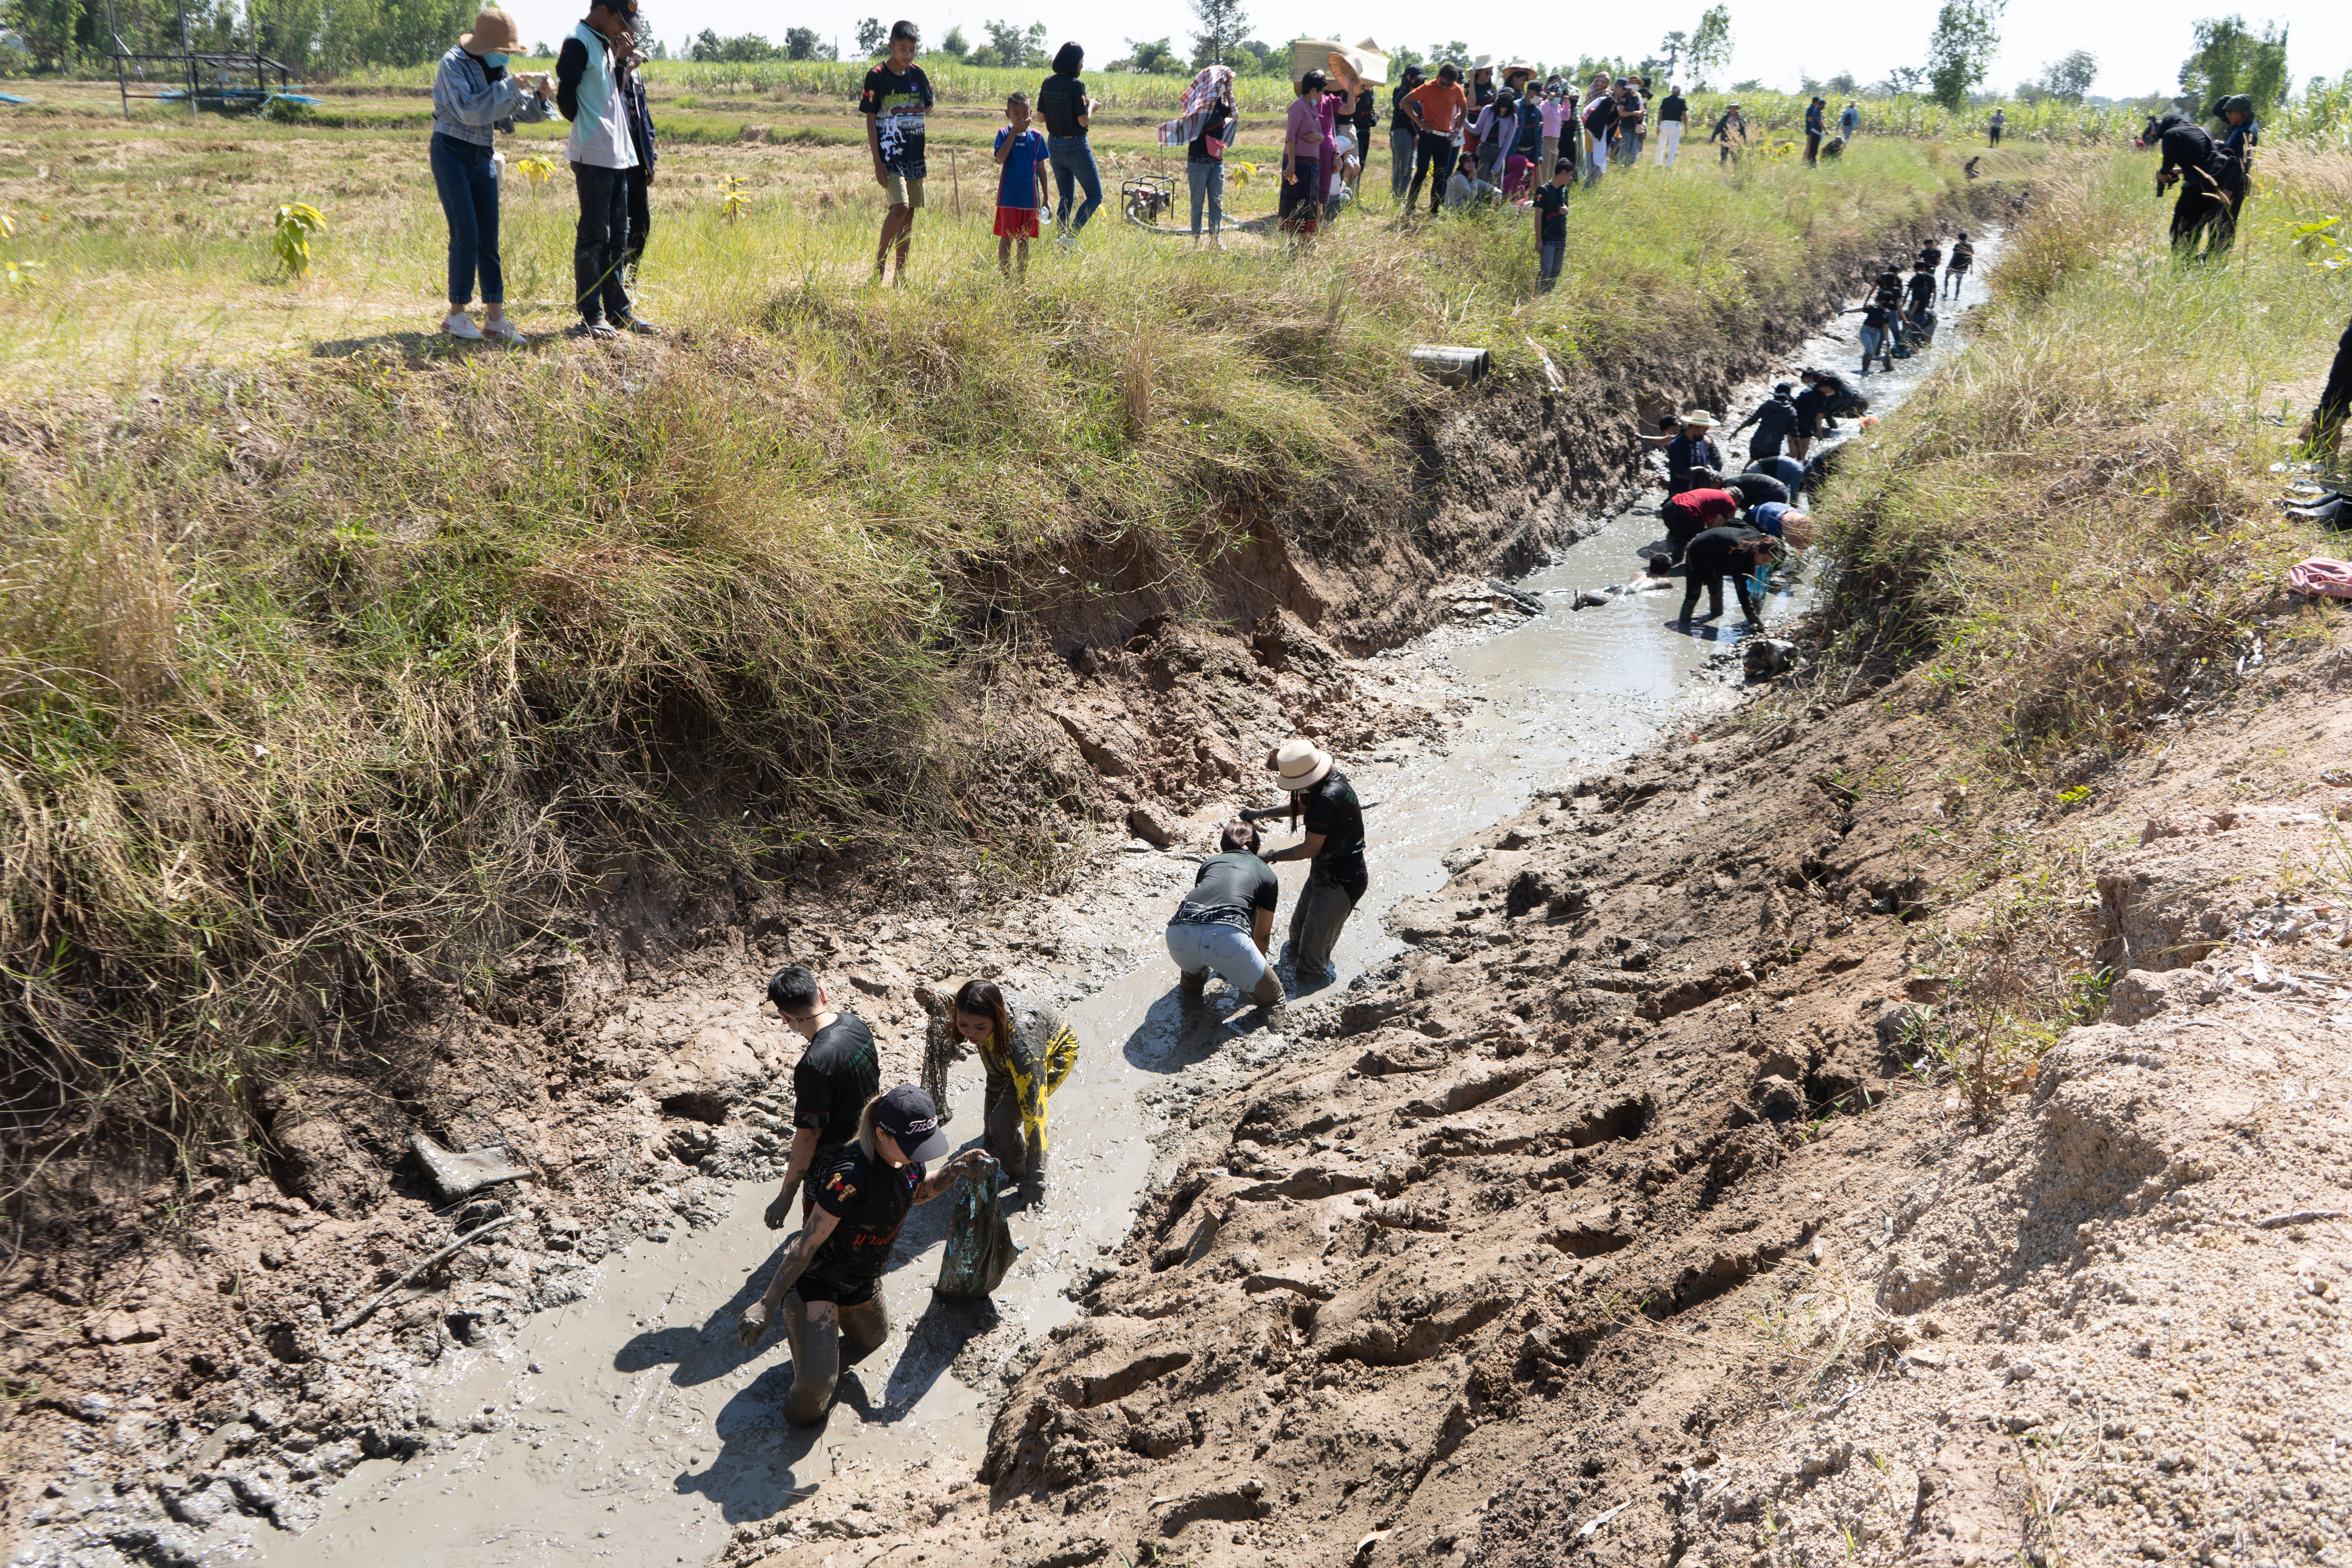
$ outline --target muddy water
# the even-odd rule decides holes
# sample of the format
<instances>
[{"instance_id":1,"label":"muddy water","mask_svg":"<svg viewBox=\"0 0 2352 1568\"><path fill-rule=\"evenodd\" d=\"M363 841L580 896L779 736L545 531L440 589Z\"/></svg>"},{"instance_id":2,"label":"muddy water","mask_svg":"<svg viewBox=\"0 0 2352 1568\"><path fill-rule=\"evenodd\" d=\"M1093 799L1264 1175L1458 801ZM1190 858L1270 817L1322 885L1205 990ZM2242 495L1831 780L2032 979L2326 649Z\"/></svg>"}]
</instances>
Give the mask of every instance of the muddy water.
<instances>
[{"instance_id":1,"label":"muddy water","mask_svg":"<svg viewBox=\"0 0 2352 1568\"><path fill-rule=\"evenodd\" d=\"M840 1399L823 1427L795 1432L781 1417L791 1369L780 1338L747 1353L731 1329L774 1263L777 1239L759 1220L772 1184L741 1184L723 1224L660 1244L643 1238L598 1267L584 1300L533 1316L499 1347L454 1356L432 1372L423 1404L456 1440L418 1459L364 1463L340 1485L310 1533L256 1542L258 1556L282 1567L336 1563L352 1551L397 1565L704 1562L739 1523L774 1517L821 1493L829 1479L852 1469L938 1463L970 1477L1015 1345L1076 1315L1064 1287L1123 1233L1149 1173L1168 1088L1242 1072L1280 1044L1262 1035L1179 1040L1171 971L1158 955L1160 925L1192 864L1160 856L1163 898L1129 904L1119 941L1142 961L1067 1009L1087 1050L1078 1071L1052 1102L1055 1177L1046 1203L1012 1216L1025 1253L992 1303L932 1300L949 1205L940 1201L911 1215L884 1289L894 1326L887 1342L845 1374ZM1442 678L1471 710L1439 746L1401 742L1350 766L1370 825L1372 888L1337 950L1340 985L1400 949L1381 919L1397 901L1440 887L1447 851L1548 788L1646 746L1678 720L1736 701L1737 625L1676 633L1679 587L1572 612L1576 589L1625 582L1641 569L1636 551L1659 535L1654 492L1520 585L1546 597L1547 613L1511 626L1444 632L1389 658ZM1864 384L1882 415L1957 346L1963 331L1948 305L1940 347ZM1853 367L1848 318L1787 360ZM954 1079L955 1132L977 1135L979 1078L969 1067ZM1802 576L1775 591L1768 617L1785 621L1804 606ZM1974 279L1989 271L1999 240L1987 237ZM1285 867L1286 911L1305 869ZM1741 389L1741 413L1769 390L1768 383Z\"/></svg>"}]
</instances>

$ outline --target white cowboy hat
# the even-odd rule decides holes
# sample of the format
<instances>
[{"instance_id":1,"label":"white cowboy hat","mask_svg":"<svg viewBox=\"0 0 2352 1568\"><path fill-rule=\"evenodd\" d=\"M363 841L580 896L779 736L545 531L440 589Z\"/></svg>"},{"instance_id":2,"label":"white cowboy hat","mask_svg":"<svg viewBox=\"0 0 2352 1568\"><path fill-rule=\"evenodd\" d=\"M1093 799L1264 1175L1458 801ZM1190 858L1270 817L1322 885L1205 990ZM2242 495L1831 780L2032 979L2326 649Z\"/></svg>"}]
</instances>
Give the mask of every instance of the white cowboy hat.
<instances>
[{"instance_id":1,"label":"white cowboy hat","mask_svg":"<svg viewBox=\"0 0 2352 1568\"><path fill-rule=\"evenodd\" d=\"M1475 72L1475 70L1491 68L1494 62L1493 56L1486 54L1481 54L1475 57L1471 62L1470 68Z\"/></svg>"},{"instance_id":2,"label":"white cowboy hat","mask_svg":"<svg viewBox=\"0 0 2352 1568\"><path fill-rule=\"evenodd\" d=\"M1681 416L1682 424L1708 428L1718 426L1721 422L1710 412L1703 410L1695 410Z\"/></svg>"},{"instance_id":3,"label":"white cowboy hat","mask_svg":"<svg viewBox=\"0 0 2352 1568\"><path fill-rule=\"evenodd\" d=\"M1270 756L1267 766L1277 773L1277 783L1286 792L1297 793L1310 789L1323 782L1334 766L1335 759L1306 739L1294 739L1284 743Z\"/></svg>"}]
</instances>

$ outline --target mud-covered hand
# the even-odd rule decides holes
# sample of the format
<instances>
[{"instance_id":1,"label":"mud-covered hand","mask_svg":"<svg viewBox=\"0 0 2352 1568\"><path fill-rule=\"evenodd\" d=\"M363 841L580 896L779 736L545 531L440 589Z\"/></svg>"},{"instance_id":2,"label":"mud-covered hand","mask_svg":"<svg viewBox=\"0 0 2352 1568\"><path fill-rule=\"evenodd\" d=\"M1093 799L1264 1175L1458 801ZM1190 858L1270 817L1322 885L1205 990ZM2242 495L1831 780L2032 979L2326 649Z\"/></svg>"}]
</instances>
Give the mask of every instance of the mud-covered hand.
<instances>
[{"instance_id":1,"label":"mud-covered hand","mask_svg":"<svg viewBox=\"0 0 2352 1568\"><path fill-rule=\"evenodd\" d=\"M767 1333L773 1321L775 1310L765 1300L754 1303L741 1314L737 1326L739 1343L746 1349L756 1348Z\"/></svg>"}]
</instances>

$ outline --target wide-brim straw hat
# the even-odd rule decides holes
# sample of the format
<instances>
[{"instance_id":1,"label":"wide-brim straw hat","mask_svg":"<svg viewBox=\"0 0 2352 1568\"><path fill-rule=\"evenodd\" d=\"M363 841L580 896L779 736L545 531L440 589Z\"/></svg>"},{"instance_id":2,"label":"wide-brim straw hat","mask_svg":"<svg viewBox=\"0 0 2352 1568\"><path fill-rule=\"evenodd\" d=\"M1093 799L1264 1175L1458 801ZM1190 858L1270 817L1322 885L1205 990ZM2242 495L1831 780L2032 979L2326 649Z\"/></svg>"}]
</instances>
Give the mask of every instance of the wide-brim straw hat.
<instances>
[{"instance_id":1,"label":"wide-brim straw hat","mask_svg":"<svg viewBox=\"0 0 2352 1568\"><path fill-rule=\"evenodd\" d=\"M1536 74L1536 68L1534 65L1522 59L1513 61L1502 67L1501 73L1506 79L1515 75L1526 75L1531 78Z\"/></svg>"},{"instance_id":2,"label":"wide-brim straw hat","mask_svg":"<svg viewBox=\"0 0 2352 1568\"><path fill-rule=\"evenodd\" d=\"M1721 422L1714 414L1705 410L1696 410L1681 416L1682 424L1706 428L1717 427Z\"/></svg>"},{"instance_id":3,"label":"wide-brim straw hat","mask_svg":"<svg viewBox=\"0 0 2352 1568\"><path fill-rule=\"evenodd\" d=\"M1269 757L1268 767L1276 772L1278 785L1286 792L1300 793L1324 782L1335 764L1335 758L1304 739L1294 739L1284 743Z\"/></svg>"},{"instance_id":4,"label":"wide-brim straw hat","mask_svg":"<svg viewBox=\"0 0 2352 1568\"><path fill-rule=\"evenodd\" d=\"M473 54L503 53L519 53L521 47L517 26L509 15L502 9L492 7L479 10L472 31L459 36L458 46Z\"/></svg>"},{"instance_id":5,"label":"wide-brim straw hat","mask_svg":"<svg viewBox=\"0 0 2352 1568\"><path fill-rule=\"evenodd\" d=\"M1327 54L1327 75L1331 85L1341 88L1352 97L1360 91L1362 84L1360 76L1355 65L1343 54L1334 51Z\"/></svg>"}]
</instances>

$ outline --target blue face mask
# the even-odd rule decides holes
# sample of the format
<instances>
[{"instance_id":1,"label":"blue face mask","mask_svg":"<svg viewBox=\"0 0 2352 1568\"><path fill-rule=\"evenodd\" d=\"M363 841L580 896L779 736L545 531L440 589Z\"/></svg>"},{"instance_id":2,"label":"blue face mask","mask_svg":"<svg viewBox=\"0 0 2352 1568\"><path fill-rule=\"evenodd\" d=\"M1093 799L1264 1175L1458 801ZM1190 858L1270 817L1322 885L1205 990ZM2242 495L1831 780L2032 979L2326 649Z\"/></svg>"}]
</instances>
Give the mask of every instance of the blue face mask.
<instances>
[{"instance_id":1,"label":"blue face mask","mask_svg":"<svg viewBox=\"0 0 2352 1568\"><path fill-rule=\"evenodd\" d=\"M504 53L486 53L482 58L486 65L493 68L504 68L509 63L509 56Z\"/></svg>"}]
</instances>

